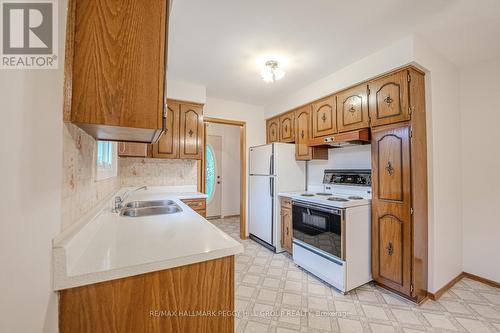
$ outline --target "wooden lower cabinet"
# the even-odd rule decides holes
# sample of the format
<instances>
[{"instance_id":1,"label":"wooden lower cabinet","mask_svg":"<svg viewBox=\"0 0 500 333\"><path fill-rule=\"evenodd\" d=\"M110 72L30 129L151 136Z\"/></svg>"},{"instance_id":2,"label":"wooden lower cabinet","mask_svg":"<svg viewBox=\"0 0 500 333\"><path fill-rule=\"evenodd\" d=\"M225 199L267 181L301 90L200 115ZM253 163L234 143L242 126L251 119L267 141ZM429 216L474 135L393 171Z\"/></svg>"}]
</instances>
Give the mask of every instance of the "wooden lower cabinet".
<instances>
[{"instance_id":1,"label":"wooden lower cabinet","mask_svg":"<svg viewBox=\"0 0 500 333\"><path fill-rule=\"evenodd\" d=\"M292 219L292 204L290 198L282 198L281 203L281 247L291 254L292 254L293 228Z\"/></svg>"},{"instance_id":2,"label":"wooden lower cabinet","mask_svg":"<svg viewBox=\"0 0 500 333\"><path fill-rule=\"evenodd\" d=\"M150 273L68 289L60 291L59 304L59 331L64 333L137 332L171 333L192 332L234 332L234 317L230 314L234 309L234 255L222 258ZM208 315L189 316L194 313L216 313L212 316ZM169 311L178 315L168 315Z\"/></svg>"},{"instance_id":3,"label":"wooden lower cabinet","mask_svg":"<svg viewBox=\"0 0 500 333\"><path fill-rule=\"evenodd\" d=\"M377 195L372 200L373 213L372 220L372 238L373 276L375 280L405 295L411 296L411 232L411 181L410 140L409 125L377 129L372 132L372 182L373 192Z\"/></svg>"},{"instance_id":4,"label":"wooden lower cabinet","mask_svg":"<svg viewBox=\"0 0 500 333\"><path fill-rule=\"evenodd\" d=\"M199 214L204 217L206 217L206 199L202 198L200 199L186 199L180 200L183 202Z\"/></svg>"}]
</instances>

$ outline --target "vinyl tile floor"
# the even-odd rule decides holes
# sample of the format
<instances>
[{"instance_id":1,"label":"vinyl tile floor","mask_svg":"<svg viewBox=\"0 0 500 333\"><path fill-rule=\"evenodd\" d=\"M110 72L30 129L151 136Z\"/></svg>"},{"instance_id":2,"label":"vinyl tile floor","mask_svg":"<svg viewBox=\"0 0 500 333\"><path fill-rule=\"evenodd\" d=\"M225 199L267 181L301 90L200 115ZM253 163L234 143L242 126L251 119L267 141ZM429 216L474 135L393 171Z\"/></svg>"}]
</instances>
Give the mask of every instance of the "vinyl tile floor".
<instances>
[{"instance_id":1,"label":"vinyl tile floor","mask_svg":"<svg viewBox=\"0 0 500 333\"><path fill-rule=\"evenodd\" d=\"M236 256L235 274L236 302L235 306L238 315L235 321L236 332L248 333L339 332L466 332L500 332L500 289L496 288L465 278L460 281L437 301L428 300L422 305L416 305L371 283L363 286L343 295L294 264L290 256L286 254L275 254L251 240L240 241L239 236L239 218L230 218L209 221L242 243L244 247L244 253Z\"/></svg>"}]
</instances>

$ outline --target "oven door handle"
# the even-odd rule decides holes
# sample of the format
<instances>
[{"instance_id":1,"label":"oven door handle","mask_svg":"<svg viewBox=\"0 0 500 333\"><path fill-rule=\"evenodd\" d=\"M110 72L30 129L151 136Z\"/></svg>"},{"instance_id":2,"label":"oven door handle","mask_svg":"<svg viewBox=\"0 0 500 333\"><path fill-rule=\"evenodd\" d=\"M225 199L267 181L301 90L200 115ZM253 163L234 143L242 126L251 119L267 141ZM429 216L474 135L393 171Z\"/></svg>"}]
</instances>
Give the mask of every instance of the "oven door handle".
<instances>
[{"instance_id":1,"label":"oven door handle","mask_svg":"<svg viewBox=\"0 0 500 333\"><path fill-rule=\"evenodd\" d=\"M310 204L306 203L302 203L297 201L293 201L293 206L295 206L307 209L310 215L310 209L328 213L339 215L341 215L341 211L337 209L333 209Z\"/></svg>"}]
</instances>

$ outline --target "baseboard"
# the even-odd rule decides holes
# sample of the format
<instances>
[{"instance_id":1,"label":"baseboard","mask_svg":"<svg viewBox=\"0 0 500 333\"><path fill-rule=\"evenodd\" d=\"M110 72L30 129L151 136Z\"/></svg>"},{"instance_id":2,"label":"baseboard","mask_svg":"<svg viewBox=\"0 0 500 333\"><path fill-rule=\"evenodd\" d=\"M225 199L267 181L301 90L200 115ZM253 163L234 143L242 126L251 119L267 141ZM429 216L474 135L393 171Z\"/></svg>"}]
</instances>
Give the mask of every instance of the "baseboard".
<instances>
[{"instance_id":1,"label":"baseboard","mask_svg":"<svg viewBox=\"0 0 500 333\"><path fill-rule=\"evenodd\" d=\"M496 288L500 288L500 282L498 282L481 277L470 273L464 272L464 277L481 282L488 285Z\"/></svg>"},{"instance_id":2,"label":"baseboard","mask_svg":"<svg viewBox=\"0 0 500 333\"><path fill-rule=\"evenodd\" d=\"M225 219L227 218L231 218L240 217L240 214L237 214L233 215L224 215L221 217Z\"/></svg>"},{"instance_id":3,"label":"baseboard","mask_svg":"<svg viewBox=\"0 0 500 333\"><path fill-rule=\"evenodd\" d=\"M441 288L434 293L428 292L428 295L429 299L436 301L437 300L447 291L451 288L464 277L465 277L464 272L462 272L454 278Z\"/></svg>"},{"instance_id":4,"label":"baseboard","mask_svg":"<svg viewBox=\"0 0 500 333\"><path fill-rule=\"evenodd\" d=\"M428 292L429 299L436 301L437 300L447 291L450 289L458 282L462 279L466 277L473 280L489 285L493 287L500 288L500 283L495 281L484 278L470 273L465 272L461 272L458 276L453 279L444 286L434 293Z\"/></svg>"}]
</instances>

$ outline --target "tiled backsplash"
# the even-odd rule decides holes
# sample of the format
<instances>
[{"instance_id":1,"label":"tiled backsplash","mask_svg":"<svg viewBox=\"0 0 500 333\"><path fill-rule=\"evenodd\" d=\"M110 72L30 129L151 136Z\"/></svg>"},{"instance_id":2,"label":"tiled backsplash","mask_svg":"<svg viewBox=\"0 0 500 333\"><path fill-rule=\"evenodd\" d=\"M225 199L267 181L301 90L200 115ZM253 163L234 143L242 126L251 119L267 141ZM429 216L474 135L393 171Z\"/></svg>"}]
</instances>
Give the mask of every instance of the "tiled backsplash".
<instances>
[{"instance_id":1,"label":"tiled backsplash","mask_svg":"<svg viewBox=\"0 0 500 333\"><path fill-rule=\"evenodd\" d=\"M91 210L105 198L120 188L120 183L118 177L111 178L99 181L95 181L95 159L96 141L82 130L74 125L65 122L63 132L63 168L62 191L62 230L66 229Z\"/></svg>"},{"instance_id":2,"label":"tiled backsplash","mask_svg":"<svg viewBox=\"0 0 500 333\"><path fill-rule=\"evenodd\" d=\"M62 191L62 215L61 222L63 231L68 228L93 209L107 197L123 186L140 186L144 185L155 186L179 186L192 185L197 186L197 162L192 160L175 160L132 158L118 158L118 177L97 181L95 175L96 141L82 130L73 124L65 123L63 135L63 168Z\"/></svg>"},{"instance_id":3,"label":"tiled backsplash","mask_svg":"<svg viewBox=\"0 0 500 333\"><path fill-rule=\"evenodd\" d=\"M143 158L119 158L119 170L118 172L121 186L140 186L144 185L153 186L170 186L193 185L197 185L197 162L193 160L147 159Z\"/></svg>"}]
</instances>

